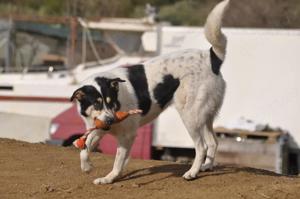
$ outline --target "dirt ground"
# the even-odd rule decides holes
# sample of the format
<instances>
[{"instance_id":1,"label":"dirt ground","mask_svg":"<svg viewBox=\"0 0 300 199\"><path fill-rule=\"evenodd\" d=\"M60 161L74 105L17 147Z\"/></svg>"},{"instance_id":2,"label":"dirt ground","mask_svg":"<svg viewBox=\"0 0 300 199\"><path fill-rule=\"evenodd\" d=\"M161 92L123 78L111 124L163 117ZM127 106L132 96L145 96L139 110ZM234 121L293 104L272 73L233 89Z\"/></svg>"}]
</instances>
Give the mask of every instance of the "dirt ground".
<instances>
[{"instance_id":1,"label":"dirt ground","mask_svg":"<svg viewBox=\"0 0 300 199\"><path fill-rule=\"evenodd\" d=\"M110 171L113 161L113 157L104 155L97 153L92 154L92 158L95 168L91 173L87 174L81 172L79 164L79 151L73 147L67 148L59 147L42 144L33 144L6 139L0 139L0 199L13 198L107 198L167 198L191 198L204 199L220 198L224 199L229 198L255 199L260 198L266 199L287 198L300 198L300 178L296 177L290 177L278 175L271 172L249 168L241 168L226 166L217 166L213 172L202 172L196 180L190 181L186 181L181 178L184 172L188 169L189 165L185 165L159 161L131 160L123 174L122 178L114 184L106 185L97 185L91 184L94 178L103 176Z\"/></svg>"}]
</instances>

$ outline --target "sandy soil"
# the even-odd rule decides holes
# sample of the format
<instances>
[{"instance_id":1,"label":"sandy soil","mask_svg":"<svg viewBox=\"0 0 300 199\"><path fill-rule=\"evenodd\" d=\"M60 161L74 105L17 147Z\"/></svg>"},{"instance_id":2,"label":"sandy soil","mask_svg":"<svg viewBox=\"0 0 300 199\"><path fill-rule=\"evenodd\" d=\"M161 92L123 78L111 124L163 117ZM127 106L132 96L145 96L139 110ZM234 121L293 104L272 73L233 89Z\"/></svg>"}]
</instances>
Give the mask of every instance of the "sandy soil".
<instances>
[{"instance_id":1,"label":"sandy soil","mask_svg":"<svg viewBox=\"0 0 300 199\"><path fill-rule=\"evenodd\" d=\"M0 199L13 198L105 198L195 198L200 199L223 198L221 199L232 198L261 198L265 199L286 198L300 198L300 178L296 177L290 177L278 175L271 172L249 168L241 168L226 166L217 166L213 172L201 172L198 179L191 181L185 181L180 177L188 169L188 165L177 164L168 162L156 161L131 160L123 174L123 178L113 184L107 185L93 185L92 180L97 177L101 177L110 171L113 161L113 157L104 155L97 153L92 154L92 158L95 168L90 174L81 173L79 165L79 151L74 148L67 148L50 146L43 144L33 144L0 138Z\"/></svg>"}]
</instances>

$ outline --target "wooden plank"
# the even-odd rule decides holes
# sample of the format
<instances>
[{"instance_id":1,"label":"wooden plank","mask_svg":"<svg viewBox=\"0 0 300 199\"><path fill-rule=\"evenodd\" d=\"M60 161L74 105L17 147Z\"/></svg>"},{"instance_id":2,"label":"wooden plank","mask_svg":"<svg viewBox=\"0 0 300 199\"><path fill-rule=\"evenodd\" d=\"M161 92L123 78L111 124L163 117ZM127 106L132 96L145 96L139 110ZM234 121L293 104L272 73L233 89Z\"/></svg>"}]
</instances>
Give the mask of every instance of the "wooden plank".
<instances>
[{"instance_id":1,"label":"wooden plank","mask_svg":"<svg viewBox=\"0 0 300 199\"><path fill-rule=\"evenodd\" d=\"M223 134L233 135L238 136L243 138L247 138L248 136L265 137L267 138L267 142L271 143L275 143L277 138L282 135L283 135L283 132L273 131L255 131L253 132L244 130L234 129L228 129L220 127L216 128L213 130L218 134L222 133Z\"/></svg>"},{"instance_id":2,"label":"wooden plank","mask_svg":"<svg viewBox=\"0 0 300 199\"><path fill-rule=\"evenodd\" d=\"M228 138L219 138L218 140L219 142L218 151L234 152L247 153L262 154L275 155L277 147L279 147L279 145L278 144L266 143L262 141L258 140L247 140L239 142L234 139Z\"/></svg>"},{"instance_id":3,"label":"wooden plank","mask_svg":"<svg viewBox=\"0 0 300 199\"><path fill-rule=\"evenodd\" d=\"M263 136L272 136L276 137L283 134L282 132L274 131L253 131L255 132L250 131L235 129L227 129L219 127L214 129L216 133L220 133L233 134L242 134L246 135Z\"/></svg>"}]
</instances>

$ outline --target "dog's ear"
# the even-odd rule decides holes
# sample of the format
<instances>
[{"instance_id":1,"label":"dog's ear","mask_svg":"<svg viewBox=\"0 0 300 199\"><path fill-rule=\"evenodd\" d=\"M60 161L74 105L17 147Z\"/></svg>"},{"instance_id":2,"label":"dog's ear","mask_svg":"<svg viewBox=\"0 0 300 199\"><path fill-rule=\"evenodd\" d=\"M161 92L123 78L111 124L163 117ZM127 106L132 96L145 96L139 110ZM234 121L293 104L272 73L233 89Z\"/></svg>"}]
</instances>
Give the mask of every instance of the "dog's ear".
<instances>
[{"instance_id":1,"label":"dog's ear","mask_svg":"<svg viewBox=\"0 0 300 199\"><path fill-rule=\"evenodd\" d=\"M110 85L111 87L116 89L117 91L119 88L119 83L122 82L120 83L125 82L126 82L126 81L119 78L114 78L116 79L111 79L110 81Z\"/></svg>"},{"instance_id":2,"label":"dog's ear","mask_svg":"<svg viewBox=\"0 0 300 199\"><path fill-rule=\"evenodd\" d=\"M82 100L82 99L85 95L85 94L82 89L83 88L78 88L80 89L75 90L72 95L70 99L70 101L74 101L72 100L77 99L78 101Z\"/></svg>"}]
</instances>

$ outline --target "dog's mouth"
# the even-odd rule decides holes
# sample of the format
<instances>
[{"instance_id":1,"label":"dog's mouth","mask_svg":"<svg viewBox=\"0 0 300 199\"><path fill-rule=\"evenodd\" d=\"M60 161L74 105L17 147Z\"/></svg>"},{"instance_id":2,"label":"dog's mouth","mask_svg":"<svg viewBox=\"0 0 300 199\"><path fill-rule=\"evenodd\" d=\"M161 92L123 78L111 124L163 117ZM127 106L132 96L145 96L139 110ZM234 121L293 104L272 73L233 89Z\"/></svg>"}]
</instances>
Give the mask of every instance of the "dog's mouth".
<instances>
[{"instance_id":1,"label":"dog's mouth","mask_svg":"<svg viewBox=\"0 0 300 199\"><path fill-rule=\"evenodd\" d=\"M110 130L112 125L114 124L115 120L114 116L113 118L107 118L104 122L105 125L103 126L102 130L106 130L104 131Z\"/></svg>"},{"instance_id":2,"label":"dog's mouth","mask_svg":"<svg viewBox=\"0 0 300 199\"><path fill-rule=\"evenodd\" d=\"M111 126L107 126L103 128L100 128L105 131L107 131L111 129Z\"/></svg>"},{"instance_id":3,"label":"dog's mouth","mask_svg":"<svg viewBox=\"0 0 300 199\"><path fill-rule=\"evenodd\" d=\"M96 118L94 118L94 124L96 129L101 129L106 131L111 129L111 124L109 124L109 123L105 121L105 122Z\"/></svg>"}]
</instances>

